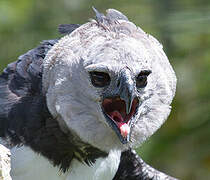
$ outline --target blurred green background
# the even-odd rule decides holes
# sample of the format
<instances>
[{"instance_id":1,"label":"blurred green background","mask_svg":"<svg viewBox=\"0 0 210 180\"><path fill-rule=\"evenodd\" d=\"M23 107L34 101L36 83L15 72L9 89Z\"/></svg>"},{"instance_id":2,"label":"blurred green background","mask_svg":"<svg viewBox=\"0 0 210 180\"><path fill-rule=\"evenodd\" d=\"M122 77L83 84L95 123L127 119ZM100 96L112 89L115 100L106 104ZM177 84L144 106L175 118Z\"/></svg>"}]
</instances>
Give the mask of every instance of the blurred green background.
<instances>
[{"instance_id":1,"label":"blurred green background","mask_svg":"<svg viewBox=\"0 0 210 180\"><path fill-rule=\"evenodd\" d=\"M16 60L18 56L35 47L44 39L52 39L61 37L57 31L57 25L64 23L85 23L90 18L95 16L90 6L95 6L99 11L104 12L108 8L115 8L127 15L130 20L147 32L153 35L163 44L164 48L177 75L178 80L176 97L172 105L172 112L168 120L157 133L144 144L138 151L145 161L154 167L169 174L184 180L205 180L210 179L210 0L204 0L125 0L59 0L0 0L0 71L10 62Z\"/></svg>"}]
</instances>

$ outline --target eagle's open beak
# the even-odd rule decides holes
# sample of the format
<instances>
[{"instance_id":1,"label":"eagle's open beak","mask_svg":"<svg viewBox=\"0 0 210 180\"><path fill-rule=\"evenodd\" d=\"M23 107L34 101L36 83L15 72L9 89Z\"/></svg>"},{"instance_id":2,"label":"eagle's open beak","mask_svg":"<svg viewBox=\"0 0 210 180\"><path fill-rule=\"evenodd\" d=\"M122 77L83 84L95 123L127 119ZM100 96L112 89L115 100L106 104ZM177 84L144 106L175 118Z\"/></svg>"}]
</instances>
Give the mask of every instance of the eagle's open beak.
<instances>
[{"instance_id":1,"label":"eagle's open beak","mask_svg":"<svg viewBox=\"0 0 210 180\"><path fill-rule=\"evenodd\" d=\"M104 99L102 105L104 114L109 124L114 130L117 134L123 144L129 142L130 135L130 131L131 121L134 116L135 115L138 104L138 99L136 98L130 103L132 104L129 112L127 115L126 108L126 102L119 97L115 97L117 98L108 98Z\"/></svg>"},{"instance_id":2,"label":"eagle's open beak","mask_svg":"<svg viewBox=\"0 0 210 180\"><path fill-rule=\"evenodd\" d=\"M116 89L113 97L105 97L103 100L102 105L102 109L105 117L110 126L112 127L120 139L120 141L124 144L126 144L130 139L130 134L131 122L137 110L138 104L139 106L139 101L136 95L136 92L133 80L130 77L129 71L128 70L124 70L123 72L122 70L120 77L118 81L118 85Z\"/></svg>"}]
</instances>

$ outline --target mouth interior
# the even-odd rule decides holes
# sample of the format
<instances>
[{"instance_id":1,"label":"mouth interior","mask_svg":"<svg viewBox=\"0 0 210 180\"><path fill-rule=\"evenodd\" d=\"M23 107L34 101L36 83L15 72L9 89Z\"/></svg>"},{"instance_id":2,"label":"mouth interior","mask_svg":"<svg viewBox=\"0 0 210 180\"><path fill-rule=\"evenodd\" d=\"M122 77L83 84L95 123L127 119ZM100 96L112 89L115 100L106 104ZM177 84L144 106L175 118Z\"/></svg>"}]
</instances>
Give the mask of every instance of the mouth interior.
<instances>
[{"instance_id":1,"label":"mouth interior","mask_svg":"<svg viewBox=\"0 0 210 180\"><path fill-rule=\"evenodd\" d=\"M126 102L118 97L115 98L107 98L103 100L102 106L104 110L104 111L109 117L118 127L122 136L125 137L129 134L130 129L129 124L129 122L134 115L136 111L136 109L138 105L138 99L136 98L134 98L129 114L126 114Z\"/></svg>"}]
</instances>

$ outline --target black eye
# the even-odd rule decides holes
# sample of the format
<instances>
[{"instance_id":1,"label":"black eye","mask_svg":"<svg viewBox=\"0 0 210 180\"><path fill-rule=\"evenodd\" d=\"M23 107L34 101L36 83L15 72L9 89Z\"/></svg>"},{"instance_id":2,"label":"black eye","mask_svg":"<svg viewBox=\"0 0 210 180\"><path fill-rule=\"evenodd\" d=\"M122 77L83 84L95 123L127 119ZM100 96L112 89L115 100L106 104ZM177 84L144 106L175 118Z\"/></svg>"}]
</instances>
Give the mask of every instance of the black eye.
<instances>
[{"instance_id":1,"label":"black eye","mask_svg":"<svg viewBox=\"0 0 210 180\"><path fill-rule=\"evenodd\" d=\"M90 76L92 84L96 87L104 87L110 84L110 77L108 73L102 72L92 71L94 72L90 72Z\"/></svg>"},{"instance_id":2,"label":"black eye","mask_svg":"<svg viewBox=\"0 0 210 180\"><path fill-rule=\"evenodd\" d=\"M137 88L142 88L146 87L147 83L147 79L148 75L152 72L149 70L143 70L143 72L142 70L136 78L136 84Z\"/></svg>"}]
</instances>

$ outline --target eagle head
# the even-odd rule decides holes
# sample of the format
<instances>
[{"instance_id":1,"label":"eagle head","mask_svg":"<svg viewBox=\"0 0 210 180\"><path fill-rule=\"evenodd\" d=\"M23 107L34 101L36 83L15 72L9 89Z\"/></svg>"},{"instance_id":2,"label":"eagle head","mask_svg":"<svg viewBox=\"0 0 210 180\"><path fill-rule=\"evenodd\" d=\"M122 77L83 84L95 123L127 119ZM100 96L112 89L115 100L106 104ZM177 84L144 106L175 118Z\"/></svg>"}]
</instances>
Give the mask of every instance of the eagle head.
<instances>
[{"instance_id":1,"label":"eagle head","mask_svg":"<svg viewBox=\"0 0 210 180\"><path fill-rule=\"evenodd\" d=\"M94 9L96 13L96 20L92 20L82 25L71 33L62 38L54 45L45 58L43 80L43 89L46 94L48 107L50 112L57 120L60 126L63 131L70 131L77 136L83 141L92 145L106 152L114 148L124 150L130 147L137 147L155 132L163 123L167 118L171 109L170 105L174 96L176 87L176 76L162 48L162 46L157 40L129 21L125 15L113 9L107 10L106 16Z\"/></svg>"}]
</instances>

